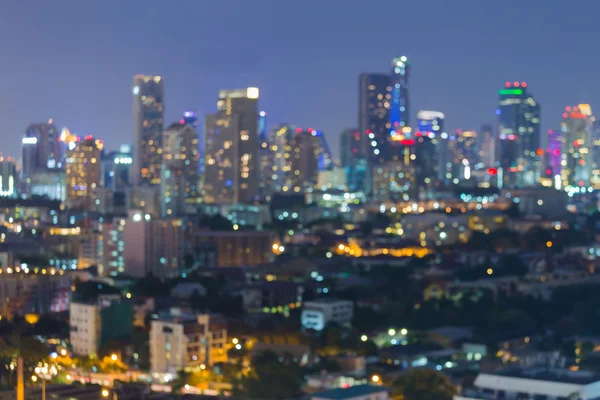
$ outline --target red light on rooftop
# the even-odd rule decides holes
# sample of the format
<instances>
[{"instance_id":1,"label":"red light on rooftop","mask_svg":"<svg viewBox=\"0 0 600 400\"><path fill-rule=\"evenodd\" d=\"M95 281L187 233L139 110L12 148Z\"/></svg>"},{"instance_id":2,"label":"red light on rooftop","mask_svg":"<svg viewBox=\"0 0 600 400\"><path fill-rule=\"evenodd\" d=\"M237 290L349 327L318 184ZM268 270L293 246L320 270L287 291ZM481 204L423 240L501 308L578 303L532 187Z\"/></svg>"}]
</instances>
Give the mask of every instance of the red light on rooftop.
<instances>
[{"instance_id":1,"label":"red light on rooftop","mask_svg":"<svg viewBox=\"0 0 600 400\"><path fill-rule=\"evenodd\" d=\"M550 128L548 131L549 136L550 135L552 134L552 130Z\"/></svg>"},{"instance_id":2,"label":"red light on rooftop","mask_svg":"<svg viewBox=\"0 0 600 400\"><path fill-rule=\"evenodd\" d=\"M296 133L299 133L303 130L299 127L297 128L296 129Z\"/></svg>"},{"instance_id":3,"label":"red light on rooftop","mask_svg":"<svg viewBox=\"0 0 600 400\"><path fill-rule=\"evenodd\" d=\"M566 112L562 114L563 118L567 118L568 116L568 112L567 114Z\"/></svg>"},{"instance_id":4,"label":"red light on rooftop","mask_svg":"<svg viewBox=\"0 0 600 400\"><path fill-rule=\"evenodd\" d=\"M547 175L551 175L551 169L546 169L546 173Z\"/></svg>"},{"instance_id":5,"label":"red light on rooftop","mask_svg":"<svg viewBox=\"0 0 600 400\"><path fill-rule=\"evenodd\" d=\"M10 163L11 159L11 156L8 156L7 158L7 162L8 160Z\"/></svg>"},{"instance_id":6,"label":"red light on rooftop","mask_svg":"<svg viewBox=\"0 0 600 400\"><path fill-rule=\"evenodd\" d=\"M513 85L515 86L513 87L519 87L520 85L521 84L517 81L515 81Z\"/></svg>"},{"instance_id":7,"label":"red light on rooftop","mask_svg":"<svg viewBox=\"0 0 600 400\"><path fill-rule=\"evenodd\" d=\"M527 83L526 82L522 82L521 85L521 87L526 88L527 87Z\"/></svg>"},{"instance_id":8,"label":"red light on rooftop","mask_svg":"<svg viewBox=\"0 0 600 400\"><path fill-rule=\"evenodd\" d=\"M574 106L573 109L573 111L579 111L579 110L578 106Z\"/></svg>"},{"instance_id":9,"label":"red light on rooftop","mask_svg":"<svg viewBox=\"0 0 600 400\"><path fill-rule=\"evenodd\" d=\"M487 173L490 175L497 175L498 171L496 168L488 168Z\"/></svg>"},{"instance_id":10,"label":"red light on rooftop","mask_svg":"<svg viewBox=\"0 0 600 400\"><path fill-rule=\"evenodd\" d=\"M184 119L180 119L180 121L179 121L181 125L184 125L185 122Z\"/></svg>"},{"instance_id":11,"label":"red light on rooftop","mask_svg":"<svg viewBox=\"0 0 600 400\"><path fill-rule=\"evenodd\" d=\"M538 148L537 153L538 156L542 156L544 153L543 149L542 148Z\"/></svg>"},{"instance_id":12,"label":"red light on rooftop","mask_svg":"<svg viewBox=\"0 0 600 400\"><path fill-rule=\"evenodd\" d=\"M313 132L313 128L308 128L308 132L311 133Z\"/></svg>"},{"instance_id":13,"label":"red light on rooftop","mask_svg":"<svg viewBox=\"0 0 600 400\"><path fill-rule=\"evenodd\" d=\"M505 84L505 87L508 88L511 86L511 83L507 81Z\"/></svg>"},{"instance_id":14,"label":"red light on rooftop","mask_svg":"<svg viewBox=\"0 0 600 400\"><path fill-rule=\"evenodd\" d=\"M571 111L571 107L570 106L566 106L565 109L568 113L569 112Z\"/></svg>"}]
</instances>

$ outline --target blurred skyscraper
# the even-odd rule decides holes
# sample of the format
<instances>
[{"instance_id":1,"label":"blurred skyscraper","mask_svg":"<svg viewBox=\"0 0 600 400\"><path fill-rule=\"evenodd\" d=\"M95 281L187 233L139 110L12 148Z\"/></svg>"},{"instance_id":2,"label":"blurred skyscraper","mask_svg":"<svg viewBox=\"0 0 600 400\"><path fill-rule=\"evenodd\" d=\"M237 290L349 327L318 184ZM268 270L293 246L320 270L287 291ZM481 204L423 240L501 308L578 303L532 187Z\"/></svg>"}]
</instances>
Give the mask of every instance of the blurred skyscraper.
<instances>
[{"instance_id":1,"label":"blurred skyscraper","mask_svg":"<svg viewBox=\"0 0 600 400\"><path fill-rule=\"evenodd\" d=\"M196 212L199 194L198 167L198 135L195 127L182 121L172 124L166 129L163 135L163 162L161 170L161 213L163 217L180 216Z\"/></svg>"},{"instance_id":2,"label":"blurred skyscraper","mask_svg":"<svg viewBox=\"0 0 600 400\"><path fill-rule=\"evenodd\" d=\"M390 76L386 74L362 73L359 77L359 119L358 124L360 135L360 147L356 156L368 160L368 165L376 165L385 162L386 153L389 146L390 124L391 90Z\"/></svg>"},{"instance_id":3,"label":"blurred skyscraper","mask_svg":"<svg viewBox=\"0 0 600 400\"><path fill-rule=\"evenodd\" d=\"M203 194L206 203L226 204L252 201L258 198L260 173L259 174L260 161L258 157L259 151L258 125L259 115L258 108L259 88L251 87L246 89L228 90L220 90L217 105L217 113L207 115L205 133L205 172Z\"/></svg>"},{"instance_id":4,"label":"blurred skyscraper","mask_svg":"<svg viewBox=\"0 0 600 400\"><path fill-rule=\"evenodd\" d=\"M431 192L438 181L439 183L440 169L442 165L441 136L444 131L444 114L440 112L422 110L417 113L417 122L418 126L415 135L415 153L416 157L415 164L415 182L418 187L420 192Z\"/></svg>"},{"instance_id":5,"label":"blurred skyscraper","mask_svg":"<svg viewBox=\"0 0 600 400\"><path fill-rule=\"evenodd\" d=\"M479 143L479 159L481 163L483 168L491 168L496 167L496 137L494 133L492 125L488 124L482 125L481 131L478 137Z\"/></svg>"},{"instance_id":6,"label":"blurred skyscraper","mask_svg":"<svg viewBox=\"0 0 600 400\"><path fill-rule=\"evenodd\" d=\"M17 197L17 179L16 166L9 156L6 160L4 157L0 157L0 196L5 197Z\"/></svg>"},{"instance_id":7,"label":"blurred skyscraper","mask_svg":"<svg viewBox=\"0 0 600 400\"><path fill-rule=\"evenodd\" d=\"M540 146L540 106L528 92L526 82L506 82L505 88L498 91L499 99L497 112L498 118L499 158L502 171L504 184L510 187L515 187L534 184L539 178L541 165L540 160L542 156Z\"/></svg>"},{"instance_id":8,"label":"blurred skyscraper","mask_svg":"<svg viewBox=\"0 0 600 400\"><path fill-rule=\"evenodd\" d=\"M28 127L22 140L22 174L25 179L30 176L36 171L44 170L48 168L55 168L62 167L62 161L61 146L59 140L59 133L51 119L46 123L38 123L32 124Z\"/></svg>"},{"instance_id":9,"label":"blurred skyscraper","mask_svg":"<svg viewBox=\"0 0 600 400\"><path fill-rule=\"evenodd\" d=\"M391 85L390 130L392 137L406 134L403 128L410 127L410 114L408 90L408 82L410 71L410 66L406 56L403 56L392 59Z\"/></svg>"},{"instance_id":10,"label":"blurred skyscraper","mask_svg":"<svg viewBox=\"0 0 600 400\"><path fill-rule=\"evenodd\" d=\"M581 187L590 185L592 175L593 155L593 140L594 118L589 104L580 104L572 107L567 106L563 114L563 120L561 125L562 139L561 163L562 167L561 173L562 187L570 186Z\"/></svg>"},{"instance_id":11,"label":"blurred skyscraper","mask_svg":"<svg viewBox=\"0 0 600 400\"><path fill-rule=\"evenodd\" d=\"M139 185L158 185L160 181L160 171L162 159L162 141L164 106L164 80L159 76L152 76L139 74L134 77L133 86L134 150L134 167L133 178L135 183Z\"/></svg>"},{"instance_id":12,"label":"blurred skyscraper","mask_svg":"<svg viewBox=\"0 0 600 400\"><path fill-rule=\"evenodd\" d=\"M104 147L103 142L88 135L76 144L75 148L68 151L66 161L66 191L67 201L71 206L89 209L91 200L96 189L100 187L101 179L101 152Z\"/></svg>"},{"instance_id":13,"label":"blurred skyscraper","mask_svg":"<svg viewBox=\"0 0 600 400\"><path fill-rule=\"evenodd\" d=\"M273 143L267 131L267 115L265 111L259 112L258 133L260 146L259 150L260 172L259 190L261 198L269 200L274 191L274 181L273 176L276 171L273 170L274 164L274 160Z\"/></svg>"},{"instance_id":14,"label":"blurred skyscraper","mask_svg":"<svg viewBox=\"0 0 600 400\"><path fill-rule=\"evenodd\" d=\"M363 189L365 187L366 169L366 160L361 155L360 147L361 145L361 132L355 129L346 129L341 133L340 138L341 166L345 172L345 183L349 191L355 191Z\"/></svg>"}]
</instances>

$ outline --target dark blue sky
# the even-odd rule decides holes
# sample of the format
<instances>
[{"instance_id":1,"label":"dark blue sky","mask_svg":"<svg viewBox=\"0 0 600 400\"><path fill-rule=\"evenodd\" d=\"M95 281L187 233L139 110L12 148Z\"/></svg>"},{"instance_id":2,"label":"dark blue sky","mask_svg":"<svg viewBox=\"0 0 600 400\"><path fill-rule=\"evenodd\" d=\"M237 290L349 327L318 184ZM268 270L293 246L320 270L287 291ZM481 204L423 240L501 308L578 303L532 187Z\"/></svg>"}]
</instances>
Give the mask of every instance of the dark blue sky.
<instances>
[{"instance_id":1,"label":"dark blue sky","mask_svg":"<svg viewBox=\"0 0 600 400\"><path fill-rule=\"evenodd\" d=\"M406 54L412 62L410 89L412 110L433 109L446 113L446 128L479 128L482 123L495 121L496 90L507 80L525 80L542 106L542 129L557 127L565 104L590 102L594 111L600 109L599 75L600 55L600 29L598 23L600 1L522 0L485 1L481 0L162 0L59 0L5 0L0 11L0 152L19 155L21 134L29 123L53 118L59 126L67 126L78 134L90 133L104 139L110 149L132 141L131 82L134 73L160 74L166 79L166 124L176 120L184 109L192 108L203 114L214 111L218 89L255 85L261 88L261 108L269 112L269 125L283 121L324 130L332 148L337 154L340 130L357 125L357 81L360 71L388 71L391 57Z\"/></svg>"}]
</instances>

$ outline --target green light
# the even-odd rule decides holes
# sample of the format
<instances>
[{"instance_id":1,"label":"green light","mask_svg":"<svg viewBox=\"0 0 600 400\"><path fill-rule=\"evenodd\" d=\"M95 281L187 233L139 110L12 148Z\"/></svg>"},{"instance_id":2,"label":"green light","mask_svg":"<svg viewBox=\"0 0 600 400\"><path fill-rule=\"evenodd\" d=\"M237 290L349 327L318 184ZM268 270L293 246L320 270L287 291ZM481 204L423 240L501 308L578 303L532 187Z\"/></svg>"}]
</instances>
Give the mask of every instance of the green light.
<instances>
[{"instance_id":1,"label":"green light","mask_svg":"<svg viewBox=\"0 0 600 400\"><path fill-rule=\"evenodd\" d=\"M522 89L501 89L503 90L499 90L498 93L500 95L522 95L523 93Z\"/></svg>"}]
</instances>

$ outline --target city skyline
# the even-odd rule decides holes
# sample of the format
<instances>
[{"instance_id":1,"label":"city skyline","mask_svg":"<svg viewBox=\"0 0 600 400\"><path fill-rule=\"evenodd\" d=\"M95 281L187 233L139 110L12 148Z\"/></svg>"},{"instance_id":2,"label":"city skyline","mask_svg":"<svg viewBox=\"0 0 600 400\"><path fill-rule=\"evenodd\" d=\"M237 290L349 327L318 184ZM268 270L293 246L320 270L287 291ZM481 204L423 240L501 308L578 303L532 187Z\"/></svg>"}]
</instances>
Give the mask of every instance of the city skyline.
<instances>
[{"instance_id":1,"label":"city skyline","mask_svg":"<svg viewBox=\"0 0 600 400\"><path fill-rule=\"evenodd\" d=\"M593 38L593 10L600 10L600 5L589 1L586 13L549 5L563 3L557 0L538 4L511 1L500 4L461 3L460 7L432 0L422 5L399 5L387 0L374 3L374 8L416 16L429 12L433 22L424 28L418 17L404 21L402 43L396 43L394 26L381 24L367 30L346 23L364 18L359 0L343 3L347 18L340 18L337 5L320 6L318 14L313 7L234 1L228 31L217 40L211 33L219 27L219 18L206 18L202 15L224 15L224 4L187 2L176 5L157 1L149 3L127 2L117 16L111 1L94 5L68 1L59 6L41 3L35 8L12 2L0 16L0 41L8 61L0 67L0 108L6 112L0 123L0 137L5 144L4 155L20 156L20 139L29 124L53 119L59 128L66 126L81 136L88 134L104 139L108 149L117 149L121 143L133 143L133 122L131 116L131 78L140 72L165 77L165 126L178 120L184 110L193 109L202 116L214 110L214 99L220 88L258 86L262 92L260 108L268 113L270 128L281 122L318 128L328 136L335 156L339 157L338 134L356 124L358 97L356 86L360 72L388 72L391 58L405 54L411 61L411 122L419 109L436 109L446 114L446 129L478 129L484 123L495 123L496 92L507 81L527 81L543 107L542 132L560 127L562 111L567 104L589 103L593 110L600 102L600 96L593 91L593 62L582 64L574 60L588 48L585 38ZM513 18L527 16L530 22L514 32L500 30ZM285 25L299 25L307 21L321 29L285 30ZM145 27L173 19L178 25L166 24L164 29L149 30ZM7 40L17 32L21 40ZM560 32L551 21L561 21ZM37 30L47 32L43 37L34 34ZM564 74L571 69L578 74ZM182 14L182 4L188 9Z\"/></svg>"}]
</instances>

